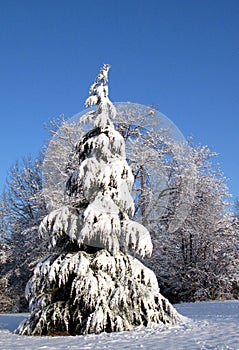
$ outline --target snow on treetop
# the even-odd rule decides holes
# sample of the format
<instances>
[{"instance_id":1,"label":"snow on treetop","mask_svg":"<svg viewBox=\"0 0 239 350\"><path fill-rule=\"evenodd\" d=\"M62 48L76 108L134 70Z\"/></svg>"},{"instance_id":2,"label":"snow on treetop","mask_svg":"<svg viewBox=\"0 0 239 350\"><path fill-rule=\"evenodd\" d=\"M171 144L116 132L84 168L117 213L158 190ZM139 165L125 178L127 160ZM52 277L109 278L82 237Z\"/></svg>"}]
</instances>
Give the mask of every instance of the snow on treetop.
<instances>
[{"instance_id":1,"label":"snow on treetop","mask_svg":"<svg viewBox=\"0 0 239 350\"><path fill-rule=\"evenodd\" d=\"M91 86L90 91L90 97L88 97L85 103L86 107L89 107L94 105L98 105L97 117L95 121L95 126L105 127L110 125L111 127L112 125L109 118L114 118L116 114L115 108L111 102L108 97L108 73L110 66L109 64L104 64L100 71L100 72L95 81Z\"/></svg>"},{"instance_id":2,"label":"snow on treetop","mask_svg":"<svg viewBox=\"0 0 239 350\"><path fill-rule=\"evenodd\" d=\"M135 210L133 198L131 194L134 181L134 177L126 159L124 139L111 122L112 112L117 113L108 96L108 90L107 86L109 65L104 65L90 90L93 100L87 99L86 105L97 104L98 108L94 112L94 119L93 128L80 139L75 148L74 157L76 161L76 169L70 172L66 186L68 198L68 204L50 213L42 222L40 232L49 234L52 239L52 246L58 246L64 238L77 243L79 247L83 244L99 248L104 248L114 254L121 250L125 251L130 250L142 256L150 255L152 251L152 244L150 234L144 226L130 219L133 215Z\"/></svg>"}]
</instances>

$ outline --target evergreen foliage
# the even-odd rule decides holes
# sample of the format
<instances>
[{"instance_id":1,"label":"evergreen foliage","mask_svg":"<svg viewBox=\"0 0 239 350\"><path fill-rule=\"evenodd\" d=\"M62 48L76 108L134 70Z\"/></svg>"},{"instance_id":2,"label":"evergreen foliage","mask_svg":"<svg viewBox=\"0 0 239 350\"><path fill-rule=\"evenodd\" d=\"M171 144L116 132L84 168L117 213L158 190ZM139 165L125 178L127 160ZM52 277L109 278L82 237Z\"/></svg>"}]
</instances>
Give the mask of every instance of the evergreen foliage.
<instances>
[{"instance_id":1,"label":"evergreen foliage","mask_svg":"<svg viewBox=\"0 0 239 350\"><path fill-rule=\"evenodd\" d=\"M134 204L131 194L134 178L126 159L124 138L115 129L112 120L117 112L108 97L108 75L109 65L104 65L94 84L90 87L90 96L86 101L86 106L97 105L96 111L92 111L90 116L93 120L93 129L83 137L76 146L75 156L78 161L78 167L69 177L67 184L67 191L70 199L69 204L53 211L42 220L40 227L41 235L51 237L51 246L54 250L50 255L39 262L27 287L27 294L30 304L31 317L18 327L18 333L26 335L82 334L130 330L136 327L169 324L179 321L180 317L174 308L160 293L155 274L129 253L143 257L152 253L152 245L149 232L143 225L133 220Z\"/></svg>"}]
</instances>

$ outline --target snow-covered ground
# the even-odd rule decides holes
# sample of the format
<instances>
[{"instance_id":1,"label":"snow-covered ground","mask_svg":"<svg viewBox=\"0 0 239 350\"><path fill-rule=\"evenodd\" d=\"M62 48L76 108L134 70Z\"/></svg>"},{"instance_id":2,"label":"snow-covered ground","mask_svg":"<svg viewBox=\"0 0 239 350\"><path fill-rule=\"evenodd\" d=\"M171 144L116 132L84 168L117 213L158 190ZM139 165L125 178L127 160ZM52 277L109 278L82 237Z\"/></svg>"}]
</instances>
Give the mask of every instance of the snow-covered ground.
<instances>
[{"instance_id":1,"label":"snow-covered ground","mask_svg":"<svg viewBox=\"0 0 239 350\"><path fill-rule=\"evenodd\" d=\"M0 314L0 350L6 350L20 349L25 350L38 350L43 349L47 350L60 349L64 350L69 349L115 349L113 350L130 349L165 350L198 349L207 350L205 349L232 350L239 349L239 301L228 301L224 302L212 302L190 303L179 304L175 306L181 314L189 318L184 324L160 329L148 329L137 331L117 333L71 337L31 337L15 335L11 333L28 314Z\"/></svg>"}]
</instances>

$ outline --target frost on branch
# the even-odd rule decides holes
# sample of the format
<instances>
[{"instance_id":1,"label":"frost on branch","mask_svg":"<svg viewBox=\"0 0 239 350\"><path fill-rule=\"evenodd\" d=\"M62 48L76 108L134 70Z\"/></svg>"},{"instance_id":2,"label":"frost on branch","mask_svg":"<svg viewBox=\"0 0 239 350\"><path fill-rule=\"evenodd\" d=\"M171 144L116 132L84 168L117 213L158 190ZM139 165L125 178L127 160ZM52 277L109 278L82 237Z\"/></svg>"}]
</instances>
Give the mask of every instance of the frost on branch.
<instances>
[{"instance_id":1,"label":"frost on branch","mask_svg":"<svg viewBox=\"0 0 239 350\"><path fill-rule=\"evenodd\" d=\"M39 230L43 237L47 234L51 240L51 247L54 253L39 262L27 287L27 296L29 300L31 315L18 329L18 333L27 335L82 334L129 330L139 326L149 326L173 323L180 319L176 311L160 294L154 273L129 254L133 253L142 257L152 254L152 246L150 234L144 226L133 220L134 204L131 193L134 179L131 169L126 160L124 139L114 128L111 118L115 116L115 109L108 97L108 65L104 65L90 91L91 95L86 101L86 105L97 104L97 109L91 113L93 129L81 138L76 146L74 156L79 167L70 174L66 186L68 198L64 206L53 211L42 220Z\"/></svg>"}]
</instances>

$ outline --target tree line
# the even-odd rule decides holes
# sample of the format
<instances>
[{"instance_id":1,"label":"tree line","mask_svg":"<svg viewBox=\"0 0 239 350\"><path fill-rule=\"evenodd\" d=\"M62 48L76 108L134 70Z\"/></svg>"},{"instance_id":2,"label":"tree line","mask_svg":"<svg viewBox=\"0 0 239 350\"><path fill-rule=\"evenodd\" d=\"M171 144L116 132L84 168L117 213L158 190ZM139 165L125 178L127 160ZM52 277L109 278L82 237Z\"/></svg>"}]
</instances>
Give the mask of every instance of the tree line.
<instances>
[{"instance_id":1,"label":"tree line","mask_svg":"<svg viewBox=\"0 0 239 350\"><path fill-rule=\"evenodd\" d=\"M128 162L132 169L135 181L133 194L136 206L135 219L144 225L150 232L154 246L152 256L145 261L156 274L161 291L171 302L238 298L239 291L238 254L238 221L228 202L230 197L224 176L215 161L216 155L206 146L195 146L191 140L183 143L171 139L168 128L144 128L153 110L149 108L146 114L136 110L119 108L115 125L125 139ZM47 254L48 244L46 238L39 237L38 227L42 219L53 209L74 199L67 195L64 184L70 171L74 170L76 159L68 156L74 149L75 144L84 133L83 122L92 117L89 112L82 120L70 123L65 120L54 120L49 128L50 134L49 142L39 157L35 159L28 157L16 162L10 169L0 201L0 312L11 311L27 311L27 305L24 295L25 286L37 261Z\"/></svg>"}]
</instances>

